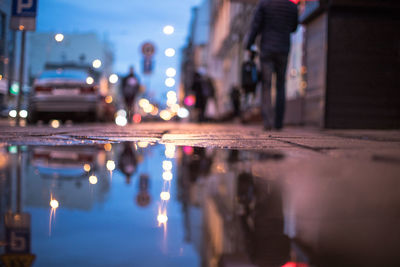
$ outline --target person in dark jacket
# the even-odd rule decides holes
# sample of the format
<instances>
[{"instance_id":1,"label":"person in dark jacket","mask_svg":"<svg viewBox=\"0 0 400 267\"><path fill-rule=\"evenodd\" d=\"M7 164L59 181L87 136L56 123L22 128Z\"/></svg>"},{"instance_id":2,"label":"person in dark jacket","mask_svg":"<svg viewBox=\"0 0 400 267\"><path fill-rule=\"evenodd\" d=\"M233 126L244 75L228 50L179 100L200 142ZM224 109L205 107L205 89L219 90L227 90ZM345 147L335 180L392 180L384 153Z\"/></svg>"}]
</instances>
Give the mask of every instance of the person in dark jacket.
<instances>
[{"instance_id":1,"label":"person in dark jacket","mask_svg":"<svg viewBox=\"0 0 400 267\"><path fill-rule=\"evenodd\" d=\"M261 0L257 7L254 15L246 49L250 50L255 41L256 37L261 33L261 45L260 45L263 88L262 93L262 110L265 130L270 130L273 126L277 129L281 129L283 125L285 106L285 80L288 55L290 48L290 34L297 30L298 20L298 12L297 5L288 0ZM273 72L276 72L276 84L277 92L276 97L275 116L272 115L273 113L271 101L271 81ZM274 125L271 123L274 116Z\"/></svg>"},{"instance_id":2,"label":"person in dark jacket","mask_svg":"<svg viewBox=\"0 0 400 267\"><path fill-rule=\"evenodd\" d=\"M132 123L132 119L134 112L134 103L136 96L139 92L140 84L138 77L135 75L133 66L129 68L129 73L127 76L123 78L121 85L121 90L124 100L127 111L128 121L130 123Z\"/></svg>"}]
</instances>

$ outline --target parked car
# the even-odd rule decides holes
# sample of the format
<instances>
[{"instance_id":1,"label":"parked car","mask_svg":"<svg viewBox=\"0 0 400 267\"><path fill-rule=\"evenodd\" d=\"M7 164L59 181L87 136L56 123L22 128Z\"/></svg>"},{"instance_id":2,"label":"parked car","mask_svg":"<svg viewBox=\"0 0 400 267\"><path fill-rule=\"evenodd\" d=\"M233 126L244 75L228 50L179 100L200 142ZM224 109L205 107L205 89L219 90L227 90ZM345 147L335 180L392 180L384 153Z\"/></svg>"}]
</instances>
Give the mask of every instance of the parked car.
<instances>
[{"instance_id":1,"label":"parked car","mask_svg":"<svg viewBox=\"0 0 400 267\"><path fill-rule=\"evenodd\" d=\"M59 120L76 119L85 119L88 121L93 121L97 120L98 111L101 100L97 84L92 77L90 77L86 71L82 70L54 69L56 70L46 70L34 82L29 100L29 111L28 122L34 123L40 120L61 119Z\"/></svg>"}]
</instances>

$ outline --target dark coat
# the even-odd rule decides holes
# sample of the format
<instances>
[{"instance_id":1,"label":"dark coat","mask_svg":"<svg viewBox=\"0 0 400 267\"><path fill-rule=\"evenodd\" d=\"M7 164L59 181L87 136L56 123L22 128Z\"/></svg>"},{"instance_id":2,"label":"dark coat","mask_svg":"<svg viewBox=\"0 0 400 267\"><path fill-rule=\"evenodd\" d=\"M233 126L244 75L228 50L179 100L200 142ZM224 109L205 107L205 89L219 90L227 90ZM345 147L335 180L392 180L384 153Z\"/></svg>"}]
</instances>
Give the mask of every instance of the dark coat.
<instances>
[{"instance_id":1,"label":"dark coat","mask_svg":"<svg viewBox=\"0 0 400 267\"><path fill-rule=\"evenodd\" d=\"M256 9L251 26L251 28L247 44L247 50L253 45L258 34L261 34L261 59L273 53L288 53L290 48L290 33L296 31L298 23L298 12L297 5L289 0L261 0Z\"/></svg>"}]
</instances>

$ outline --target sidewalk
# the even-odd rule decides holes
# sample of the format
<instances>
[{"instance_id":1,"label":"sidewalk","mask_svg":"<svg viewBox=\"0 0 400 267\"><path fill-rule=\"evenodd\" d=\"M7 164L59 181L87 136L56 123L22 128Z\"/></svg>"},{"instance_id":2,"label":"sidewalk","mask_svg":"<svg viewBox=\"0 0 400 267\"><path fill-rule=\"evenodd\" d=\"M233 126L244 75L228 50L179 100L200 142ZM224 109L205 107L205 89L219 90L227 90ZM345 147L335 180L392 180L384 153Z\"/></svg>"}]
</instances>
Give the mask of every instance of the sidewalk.
<instances>
[{"instance_id":1,"label":"sidewalk","mask_svg":"<svg viewBox=\"0 0 400 267\"><path fill-rule=\"evenodd\" d=\"M62 127L55 129L47 126L25 127L18 128L7 126L0 126L0 143L11 144L35 145L39 144L54 145L88 144L129 141L141 141L165 143L171 143L178 145L257 150L277 150L289 155L300 157L311 155L317 155L337 159L355 159L400 164L400 131L360 130L322 130L310 128L286 128L281 131L263 132L260 126L245 126L237 124L206 124L162 123L145 123L123 127L119 127L112 124L99 124L77 125Z\"/></svg>"}]
</instances>

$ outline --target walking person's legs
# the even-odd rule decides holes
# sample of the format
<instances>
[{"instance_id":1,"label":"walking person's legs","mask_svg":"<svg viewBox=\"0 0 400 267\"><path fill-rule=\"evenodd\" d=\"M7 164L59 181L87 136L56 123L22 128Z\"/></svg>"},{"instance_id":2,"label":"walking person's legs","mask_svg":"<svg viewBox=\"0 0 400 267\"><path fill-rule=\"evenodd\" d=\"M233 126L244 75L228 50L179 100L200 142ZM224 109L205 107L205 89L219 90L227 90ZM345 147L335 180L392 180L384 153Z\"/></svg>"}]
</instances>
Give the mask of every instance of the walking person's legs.
<instances>
[{"instance_id":1,"label":"walking person's legs","mask_svg":"<svg viewBox=\"0 0 400 267\"><path fill-rule=\"evenodd\" d=\"M273 63L271 59L267 59L269 60L263 60L262 63L262 80L261 109L263 118L264 128L266 130L268 130L272 128L273 111L272 107L271 98L271 84L273 69Z\"/></svg>"},{"instance_id":2,"label":"walking person's legs","mask_svg":"<svg viewBox=\"0 0 400 267\"><path fill-rule=\"evenodd\" d=\"M275 117L274 126L276 129L280 129L283 127L283 123L285 111L286 90L285 85L286 78L287 58L287 54L277 54L274 59L276 75L276 86L277 92L276 96Z\"/></svg>"}]
</instances>

